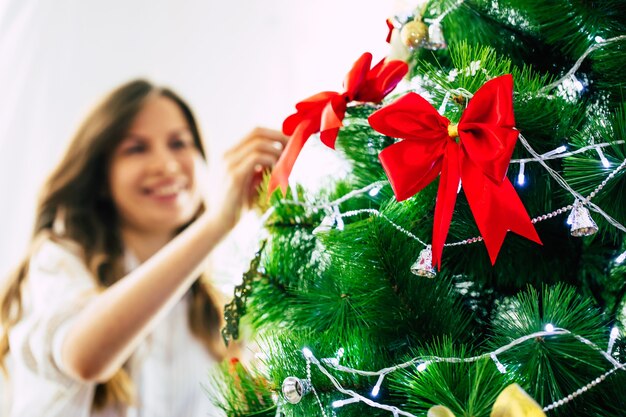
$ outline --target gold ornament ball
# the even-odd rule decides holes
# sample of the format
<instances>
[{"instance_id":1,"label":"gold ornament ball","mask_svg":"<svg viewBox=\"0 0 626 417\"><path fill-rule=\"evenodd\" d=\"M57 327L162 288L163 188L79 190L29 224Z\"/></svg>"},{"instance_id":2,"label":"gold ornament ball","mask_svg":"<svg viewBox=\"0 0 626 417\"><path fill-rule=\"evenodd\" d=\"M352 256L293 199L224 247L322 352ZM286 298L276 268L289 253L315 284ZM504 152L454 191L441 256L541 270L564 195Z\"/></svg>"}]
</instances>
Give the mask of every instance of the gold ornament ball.
<instances>
[{"instance_id":1,"label":"gold ornament ball","mask_svg":"<svg viewBox=\"0 0 626 417\"><path fill-rule=\"evenodd\" d=\"M400 33L402 42L407 46L411 48L417 48L423 45L428 39L428 28L426 24L421 21L415 20L407 23L403 26Z\"/></svg>"}]
</instances>

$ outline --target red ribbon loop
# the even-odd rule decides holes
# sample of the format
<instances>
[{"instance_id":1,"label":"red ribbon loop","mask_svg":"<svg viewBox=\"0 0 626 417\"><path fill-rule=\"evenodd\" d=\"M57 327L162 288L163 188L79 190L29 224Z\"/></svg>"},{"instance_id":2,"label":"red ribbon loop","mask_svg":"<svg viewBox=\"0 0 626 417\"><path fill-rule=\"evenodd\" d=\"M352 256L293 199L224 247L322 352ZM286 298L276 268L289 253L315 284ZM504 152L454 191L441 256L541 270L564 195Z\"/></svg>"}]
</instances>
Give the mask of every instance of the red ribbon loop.
<instances>
[{"instance_id":1,"label":"red ribbon loop","mask_svg":"<svg viewBox=\"0 0 626 417\"><path fill-rule=\"evenodd\" d=\"M471 210L487 248L492 264L494 264L507 232L512 231L537 243L541 242L520 199L506 175L508 167L518 134L515 125L512 100L513 78L508 74L489 81L479 89L470 101L457 126L459 142L450 137L448 131L449 120L439 114L434 107L419 95L410 93L369 116L370 127L387 136L406 139L384 149L379 157L398 201L404 200L417 193L441 174L435 210L432 242L433 250L433 261L440 269L442 252L449 229L456 200L458 187L461 182Z\"/></svg>"},{"instance_id":2,"label":"red ribbon loop","mask_svg":"<svg viewBox=\"0 0 626 417\"><path fill-rule=\"evenodd\" d=\"M397 60L389 61L381 60L377 65L370 69L372 58L371 53L364 53L355 63L344 81L345 92L323 92L310 97L296 104L296 113L287 117L283 123L283 133L290 136L288 143L272 172L268 188L270 194L279 186L285 195L288 185L288 178L299 154L309 137L315 133L320 132L320 139L327 146L334 149L336 139L343 120L348 103L353 101L378 103L396 86L408 71L408 67L406 63Z\"/></svg>"}]
</instances>

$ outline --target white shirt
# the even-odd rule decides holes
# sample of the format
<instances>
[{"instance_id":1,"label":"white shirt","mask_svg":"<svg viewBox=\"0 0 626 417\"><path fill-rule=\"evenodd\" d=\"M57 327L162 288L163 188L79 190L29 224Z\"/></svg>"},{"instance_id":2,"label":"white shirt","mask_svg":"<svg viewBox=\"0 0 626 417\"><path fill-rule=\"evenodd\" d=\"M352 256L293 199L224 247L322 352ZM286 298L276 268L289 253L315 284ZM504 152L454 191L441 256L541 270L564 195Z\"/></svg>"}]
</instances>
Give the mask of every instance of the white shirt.
<instances>
[{"instance_id":1,"label":"white shirt","mask_svg":"<svg viewBox=\"0 0 626 417\"><path fill-rule=\"evenodd\" d=\"M98 412L90 412L96 384L78 381L70 377L64 370L60 351L66 333L77 313L96 292L97 283L80 258L65 247L49 240L44 242L31 258L28 275L22 291L24 312L20 322L11 329L9 336L13 364L10 381L13 394L10 417L208 417L224 415L209 402L206 392L209 370L215 363L189 329L187 311L188 297L183 298L162 320L129 360L129 371L137 392L138 406L130 408L124 413L112 407Z\"/></svg>"}]
</instances>

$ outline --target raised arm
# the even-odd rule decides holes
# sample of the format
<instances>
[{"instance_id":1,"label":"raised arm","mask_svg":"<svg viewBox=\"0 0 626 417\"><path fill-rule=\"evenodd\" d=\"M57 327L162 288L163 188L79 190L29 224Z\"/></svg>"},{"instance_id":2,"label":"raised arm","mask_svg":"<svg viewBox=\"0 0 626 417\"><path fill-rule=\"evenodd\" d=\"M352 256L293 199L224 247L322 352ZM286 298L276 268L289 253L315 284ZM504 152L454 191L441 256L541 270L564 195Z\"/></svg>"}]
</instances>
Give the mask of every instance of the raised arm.
<instances>
[{"instance_id":1,"label":"raised arm","mask_svg":"<svg viewBox=\"0 0 626 417\"><path fill-rule=\"evenodd\" d=\"M226 186L218 207L209 210L132 272L93 298L79 314L67 332L62 345L62 368L72 376L82 380L102 382L110 379L125 362L162 316L166 315L181 298L199 275L205 261L212 250L228 233L238 221L242 209L253 201L262 169L273 166L286 142L286 138L279 132L257 128L240 143L225 155L227 175Z\"/></svg>"}]
</instances>

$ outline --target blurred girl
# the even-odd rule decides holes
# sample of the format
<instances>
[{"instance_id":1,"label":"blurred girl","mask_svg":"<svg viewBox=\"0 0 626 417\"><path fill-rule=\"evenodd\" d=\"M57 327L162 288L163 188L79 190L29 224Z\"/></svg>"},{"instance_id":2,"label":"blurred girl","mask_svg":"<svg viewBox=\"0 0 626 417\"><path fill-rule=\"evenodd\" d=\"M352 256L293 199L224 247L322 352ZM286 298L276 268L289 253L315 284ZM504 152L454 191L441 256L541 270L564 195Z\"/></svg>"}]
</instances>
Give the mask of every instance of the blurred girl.
<instances>
[{"instance_id":1,"label":"blurred girl","mask_svg":"<svg viewBox=\"0 0 626 417\"><path fill-rule=\"evenodd\" d=\"M221 317L220 302L203 272L205 260L217 243L235 226L243 209L253 201L262 171L274 165L287 139L279 132L258 128L225 155L228 177L218 205L208 208L202 200L199 183L206 157L198 127L189 106L174 92L139 79L123 85L106 97L88 116L69 145L68 150L43 187L37 209L35 227L29 254L0 294L0 364L10 350L14 364L10 378L14 390L10 417L167 416L205 416L213 414L201 385L210 364L226 355L219 331Z\"/></svg>"}]
</instances>

